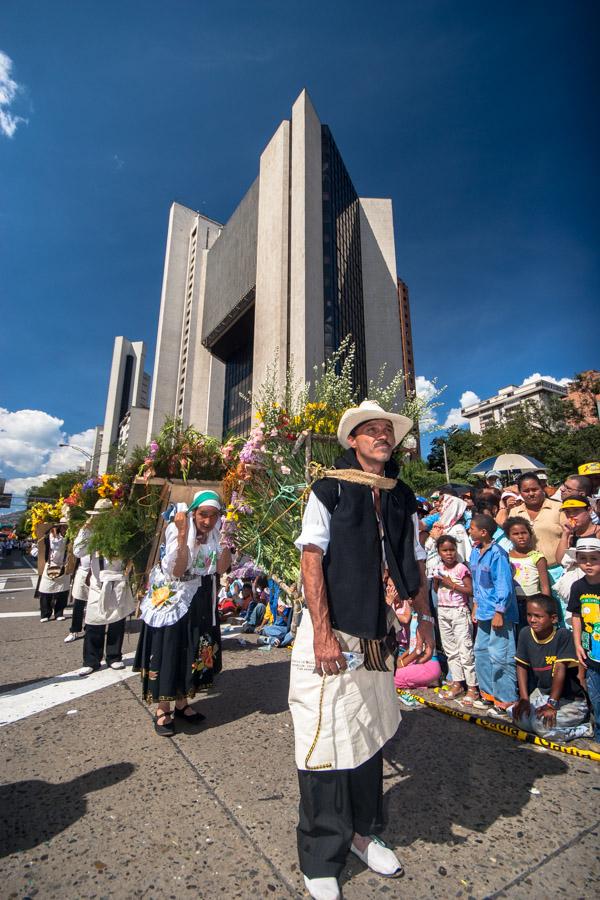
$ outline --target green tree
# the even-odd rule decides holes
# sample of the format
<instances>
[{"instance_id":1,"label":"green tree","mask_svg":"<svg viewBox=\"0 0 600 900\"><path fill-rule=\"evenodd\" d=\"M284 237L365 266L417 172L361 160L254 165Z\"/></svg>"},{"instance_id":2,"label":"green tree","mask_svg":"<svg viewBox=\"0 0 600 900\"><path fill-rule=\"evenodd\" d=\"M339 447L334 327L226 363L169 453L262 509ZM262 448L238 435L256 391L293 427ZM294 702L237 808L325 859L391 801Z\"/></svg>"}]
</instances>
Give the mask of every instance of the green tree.
<instances>
[{"instance_id":1,"label":"green tree","mask_svg":"<svg viewBox=\"0 0 600 900\"><path fill-rule=\"evenodd\" d=\"M26 491L26 497L28 501L38 497L48 499L56 499L68 496L72 488L76 483L85 479L85 473L81 470L72 470L54 475L37 485L33 486Z\"/></svg>"},{"instance_id":2,"label":"green tree","mask_svg":"<svg viewBox=\"0 0 600 900\"><path fill-rule=\"evenodd\" d=\"M404 482L409 485L415 493L427 496L446 481L445 476L437 472L429 470L424 461L416 458L401 465L401 477Z\"/></svg>"}]
</instances>

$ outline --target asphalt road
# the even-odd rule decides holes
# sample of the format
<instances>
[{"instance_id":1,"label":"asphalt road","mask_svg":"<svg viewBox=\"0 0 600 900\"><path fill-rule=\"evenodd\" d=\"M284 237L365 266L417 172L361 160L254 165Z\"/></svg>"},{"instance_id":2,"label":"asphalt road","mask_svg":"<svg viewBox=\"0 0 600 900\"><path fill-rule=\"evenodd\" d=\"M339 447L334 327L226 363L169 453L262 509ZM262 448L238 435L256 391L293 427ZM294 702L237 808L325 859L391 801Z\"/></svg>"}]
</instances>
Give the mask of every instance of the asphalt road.
<instances>
[{"instance_id":1,"label":"asphalt road","mask_svg":"<svg viewBox=\"0 0 600 900\"><path fill-rule=\"evenodd\" d=\"M250 638L243 647L236 638L226 640L224 670L213 693L197 703L208 719L201 727L187 727L172 740L155 737L149 709L141 702L138 677L107 672L82 680L71 674L81 665L82 641L64 645L69 622L40 624L32 589L14 591L25 582L11 578L0 595L0 721L13 717L0 731L3 764L0 776L0 897L75 900L111 898L284 898L304 896L295 850L297 783L293 762L291 718L287 709L289 654L286 650L260 651ZM589 898L599 892L600 765L534 748L423 708L404 712L400 730L385 750L385 797L389 823L385 837L402 858L407 874L394 882L375 877L355 858L349 859L341 881L345 899L384 898ZM0 565L0 575L27 573L16 556ZM137 637L133 623L125 642L125 654L133 654Z\"/></svg>"}]
</instances>

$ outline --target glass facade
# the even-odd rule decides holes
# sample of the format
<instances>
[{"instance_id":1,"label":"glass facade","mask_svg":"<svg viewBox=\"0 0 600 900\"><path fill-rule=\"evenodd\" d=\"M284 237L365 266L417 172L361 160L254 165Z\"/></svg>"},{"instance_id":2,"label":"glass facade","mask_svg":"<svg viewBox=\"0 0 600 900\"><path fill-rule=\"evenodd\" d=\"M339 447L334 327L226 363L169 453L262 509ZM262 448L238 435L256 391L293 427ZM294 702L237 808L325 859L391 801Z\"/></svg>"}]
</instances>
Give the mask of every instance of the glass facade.
<instances>
[{"instance_id":1,"label":"glass facade","mask_svg":"<svg viewBox=\"0 0 600 900\"><path fill-rule=\"evenodd\" d=\"M367 396L367 382L360 230L359 199L343 161L328 127L323 124L321 132L322 138L323 244L324 288L324 340L326 356L330 356L346 336L350 334L356 348L354 367L354 382L362 400Z\"/></svg>"},{"instance_id":2,"label":"glass facade","mask_svg":"<svg viewBox=\"0 0 600 900\"><path fill-rule=\"evenodd\" d=\"M223 438L232 434L239 435L247 435L251 427L251 403L245 397L250 397L252 388L254 332L254 307L235 325L235 348L231 351L226 360L223 420Z\"/></svg>"}]
</instances>

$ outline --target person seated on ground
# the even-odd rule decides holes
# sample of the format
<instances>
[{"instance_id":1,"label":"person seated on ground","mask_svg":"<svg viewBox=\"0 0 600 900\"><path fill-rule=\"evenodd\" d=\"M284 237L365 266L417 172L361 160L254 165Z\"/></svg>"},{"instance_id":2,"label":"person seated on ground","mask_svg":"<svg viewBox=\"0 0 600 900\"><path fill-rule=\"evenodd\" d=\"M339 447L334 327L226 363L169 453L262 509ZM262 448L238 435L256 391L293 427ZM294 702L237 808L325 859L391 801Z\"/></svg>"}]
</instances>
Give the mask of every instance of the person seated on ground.
<instances>
[{"instance_id":1,"label":"person seated on ground","mask_svg":"<svg viewBox=\"0 0 600 900\"><path fill-rule=\"evenodd\" d=\"M547 563L542 553L534 549L534 537L531 523L523 517L513 516L507 520L504 526L504 531L511 544L509 555L515 587L519 612L519 628L527 626L527 597L541 593L546 595L550 594L550 586Z\"/></svg>"},{"instance_id":2,"label":"person seated on ground","mask_svg":"<svg viewBox=\"0 0 600 900\"><path fill-rule=\"evenodd\" d=\"M290 632L290 628L292 615L292 607L288 605L281 592L276 602L276 612L273 623L261 626L260 630L261 636L259 643L276 647L289 645L292 639Z\"/></svg>"},{"instance_id":3,"label":"person seated on ground","mask_svg":"<svg viewBox=\"0 0 600 900\"><path fill-rule=\"evenodd\" d=\"M228 595L218 602L218 610L221 621L237 615L238 607L236 600L233 596Z\"/></svg>"},{"instance_id":4,"label":"person seated on ground","mask_svg":"<svg viewBox=\"0 0 600 900\"><path fill-rule=\"evenodd\" d=\"M228 597L232 581L232 577L229 575L223 575L220 580L220 589L218 595L218 601L220 602Z\"/></svg>"},{"instance_id":5,"label":"person seated on ground","mask_svg":"<svg viewBox=\"0 0 600 900\"><path fill-rule=\"evenodd\" d=\"M402 692L439 685L441 676L441 668L438 657L435 653L428 662L421 663L420 659L425 651L424 645L417 643L417 617L412 608L411 600L405 600L399 609L396 609L396 616L401 623L406 619L410 624L410 636L408 646L400 647L396 662L394 681L397 691Z\"/></svg>"},{"instance_id":6,"label":"person seated on ground","mask_svg":"<svg viewBox=\"0 0 600 900\"><path fill-rule=\"evenodd\" d=\"M240 605L238 610L239 618L246 619L249 608L253 602L254 596L252 586L249 582L243 583L240 599Z\"/></svg>"},{"instance_id":7,"label":"person seated on ground","mask_svg":"<svg viewBox=\"0 0 600 900\"><path fill-rule=\"evenodd\" d=\"M260 575L255 578L253 586L253 597L246 610L245 617L245 623L242 629L243 633L254 633L268 617L269 607L269 596L268 579L265 575Z\"/></svg>"},{"instance_id":8,"label":"person seated on ground","mask_svg":"<svg viewBox=\"0 0 600 900\"><path fill-rule=\"evenodd\" d=\"M584 691L579 680L580 668L572 633L564 627L558 627L558 615L556 602L552 596L540 593L527 597L527 617L528 627L523 628L519 635L516 655L518 688L520 700L511 709L514 722L523 730L545 737L568 741L591 733L590 727L581 727L589 715ZM529 693L529 679L535 688Z\"/></svg>"}]
</instances>

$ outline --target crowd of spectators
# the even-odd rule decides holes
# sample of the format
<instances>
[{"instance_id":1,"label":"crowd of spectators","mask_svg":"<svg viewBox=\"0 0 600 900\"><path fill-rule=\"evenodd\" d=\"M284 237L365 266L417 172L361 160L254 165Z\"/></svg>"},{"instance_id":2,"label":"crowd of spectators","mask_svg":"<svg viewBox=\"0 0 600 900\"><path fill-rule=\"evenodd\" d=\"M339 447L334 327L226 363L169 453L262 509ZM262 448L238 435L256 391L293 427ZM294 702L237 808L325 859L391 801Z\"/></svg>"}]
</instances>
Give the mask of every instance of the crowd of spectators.
<instances>
[{"instance_id":1,"label":"crowd of spectators","mask_svg":"<svg viewBox=\"0 0 600 900\"><path fill-rule=\"evenodd\" d=\"M420 540L427 553L426 567L432 610L436 623L438 653L424 665L418 662L423 649L416 645L416 621L409 601L396 604L399 644L395 681L401 697L408 706L416 703L410 692L423 687L442 687L441 696L466 708L475 707L494 718L513 722L524 730L563 741L587 737L594 739L593 749L600 750L600 463L587 463L557 487L549 485L544 472L524 472L512 483L506 483L501 472L487 472L485 485L479 489L450 485L419 501Z\"/></svg>"}]
</instances>

